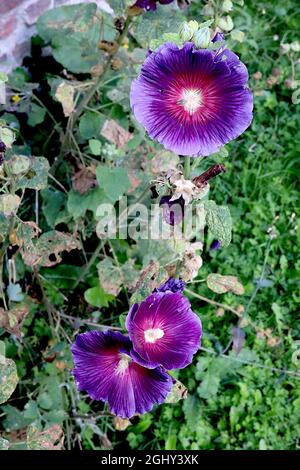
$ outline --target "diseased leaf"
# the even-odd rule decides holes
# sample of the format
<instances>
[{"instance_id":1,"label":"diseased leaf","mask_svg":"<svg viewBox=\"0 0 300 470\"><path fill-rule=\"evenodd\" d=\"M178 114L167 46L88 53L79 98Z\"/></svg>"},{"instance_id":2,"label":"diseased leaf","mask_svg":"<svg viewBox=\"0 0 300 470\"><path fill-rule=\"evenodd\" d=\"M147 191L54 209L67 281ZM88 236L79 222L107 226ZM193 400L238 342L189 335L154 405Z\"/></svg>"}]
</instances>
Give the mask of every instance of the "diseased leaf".
<instances>
[{"instance_id":1,"label":"diseased leaf","mask_svg":"<svg viewBox=\"0 0 300 470\"><path fill-rule=\"evenodd\" d=\"M232 292L237 295L244 295L244 288L242 284L238 280L237 276L225 276L215 273L213 274L209 274L207 278L207 285L209 289L216 293L221 294L228 292Z\"/></svg>"},{"instance_id":2,"label":"diseased leaf","mask_svg":"<svg viewBox=\"0 0 300 470\"><path fill-rule=\"evenodd\" d=\"M3 450L8 450L10 446L10 445L9 441L1 437L0 438L0 448L1 452Z\"/></svg>"},{"instance_id":3,"label":"diseased leaf","mask_svg":"<svg viewBox=\"0 0 300 470\"><path fill-rule=\"evenodd\" d=\"M64 441L64 436L63 429L57 424L55 424L43 431L39 431L34 425L29 426L27 433L27 446L29 450L62 450Z\"/></svg>"},{"instance_id":4,"label":"diseased leaf","mask_svg":"<svg viewBox=\"0 0 300 470\"><path fill-rule=\"evenodd\" d=\"M7 166L9 166L9 170L13 175L17 175L26 174L30 167L30 158L26 156L22 155L13 155L11 159L7 162Z\"/></svg>"},{"instance_id":5,"label":"diseased leaf","mask_svg":"<svg viewBox=\"0 0 300 470\"><path fill-rule=\"evenodd\" d=\"M21 304L15 307L14 307L7 311L0 307L0 327L4 329L10 333L15 335L21 338L21 328L25 319L29 312L28 306L24 304Z\"/></svg>"},{"instance_id":6,"label":"diseased leaf","mask_svg":"<svg viewBox=\"0 0 300 470\"><path fill-rule=\"evenodd\" d=\"M101 130L101 135L107 139L110 142L116 145L117 148L124 148L127 143L129 142L132 137L132 134L119 125L116 120L106 120Z\"/></svg>"},{"instance_id":7,"label":"diseased leaf","mask_svg":"<svg viewBox=\"0 0 300 470\"><path fill-rule=\"evenodd\" d=\"M47 187L48 177L49 167L50 169L49 163L47 159L43 157L30 157L30 167L29 171L18 180L17 185L17 189L33 189L38 190L43 189Z\"/></svg>"},{"instance_id":8,"label":"diseased leaf","mask_svg":"<svg viewBox=\"0 0 300 470\"><path fill-rule=\"evenodd\" d=\"M6 402L10 397L14 391L19 381L17 370L16 366L14 361L0 354L0 404Z\"/></svg>"},{"instance_id":9,"label":"diseased leaf","mask_svg":"<svg viewBox=\"0 0 300 470\"><path fill-rule=\"evenodd\" d=\"M214 201L209 200L204 202L204 206L206 211L206 220L210 231L214 238L218 240L225 247L229 245L231 241L232 223L230 212L227 206L217 206Z\"/></svg>"},{"instance_id":10,"label":"diseased leaf","mask_svg":"<svg viewBox=\"0 0 300 470\"><path fill-rule=\"evenodd\" d=\"M74 110L74 100L75 88L71 85L63 81L58 86L56 90L55 96L58 101L62 104L63 110L65 116L68 117L71 115Z\"/></svg>"},{"instance_id":11,"label":"diseased leaf","mask_svg":"<svg viewBox=\"0 0 300 470\"><path fill-rule=\"evenodd\" d=\"M176 403L181 400L184 399L184 400L188 397L188 392L187 388L179 381L177 379L175 383L174 383L172 388L166 398L165 403Z\"/></svg>"},{"instance_id":12,"label":"diseased leaf","mask_svg":"<svg viewBox=\"0 0 300 470\"><path fill-rule=\"evenodd\" d=\"M0 140L5 144L7 148L11 148L12 145L15 140L16 136L14 131L8 127L7 127L0 125Z\"/></svg>"},{"instance_id":13,"label":"diseased leaf","mask_svg":"<svg viewBox=\"0 0 300 470\"><path fill-rule=\"evenodd\" d=\"M123 277L122 272L119 267L115 265L111 258L107 257L105 259L98 263L97 267L100 283L105 292L114 296L117 296L120 292L123 281Z\"/></svg>"},{"instance_id":14,"label":"diseased leaf","mask_svg":"<svg viewBox=\"0 0 300 470\"><path fill-rule=\"evenodd\" d=\"M134 293L131 297L131 304L139 303L152 293L154 289L158 287L168 280L169 276L167 271L159 265L158 261L151 260L148 265L144 268L140 274L139 279L134 289Z\"/></svg>"},{"instance_id":15,"label":"diseased leaf","mask_svg":"<svg viewBox=\"0 0 300 470\"><path fill-rule=\"evenodd\" d=\"M0 195L0 213L2 213L6 216L13 215L11 214L16 213L21 201L21 200L17 195L7 194L4 194Z\"/></svg>"},{"instance_id":16,"label":"diseased leaf","mask_svg":"<svg viewBox=\"0 0 300 470\"><path fill-rule=\"evenodd\" d=\"M53 266L61 261L60 253L64 251L71 251L75 249L80 249L80 245L79 241L69 234L52 230L54 231L47 232L41 235L38 239L33 241L30 245L22 248L21 252L24 262L29 266L41 266L48 267Z\"/></svg>"}]
</instances>

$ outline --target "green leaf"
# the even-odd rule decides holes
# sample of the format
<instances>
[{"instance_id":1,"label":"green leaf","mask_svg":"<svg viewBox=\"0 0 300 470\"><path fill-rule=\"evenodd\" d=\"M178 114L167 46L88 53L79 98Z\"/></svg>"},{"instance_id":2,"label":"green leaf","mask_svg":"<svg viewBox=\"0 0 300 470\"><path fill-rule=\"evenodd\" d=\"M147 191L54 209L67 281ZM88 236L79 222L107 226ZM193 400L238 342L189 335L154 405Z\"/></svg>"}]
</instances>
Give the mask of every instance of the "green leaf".
<instances>
[{"instance_id":1,"label":"green leaf","mask_svg":"<svg viewBox=\"0 0 300 470\"><path fill-rule=\"evenodd\" d=\"M194 395L189 395L183 404L183 409L186 421L188 426L191 430L191 431L195 431L199 425L199 421L201 417L201 413L200 400Z\"/></svg>"},{"instance_id":2,"label":"green leaf","mask_svg":"<svg viewBox=\"0 0 300 470\"><path fill-rule=\"evenodd\" d=\"M232 292L238 295L244 295L244 288L242 284L238 281L237 277L233 276L221 276L223 275L213 273L208 275L207 280L207 285L209 289L216 293L221 294L228 292Z\"/></svg>"},{"instance_id":3,"label":"green leaf","mask_svg":"<svg viewBox=\"0 0 300 470\"><path fill-rule=\"evenodd\" d=\"M79 129L81 136L85 139L91 139L100 135L100 131L105 121L105 116L100 115L100 114L89 111L88 111L84 113L80 119L79 124Z\"/></svg>"},{"instance_id":4,"label":"green leaf","mask_svg":"<svg viewBox=\"0 0 300 470\"><path fill-rule=\"evenodd\" d=\"M110 301L114 300L114 296L105 293L105 291L100 287L102 286L98 286L90 288L89 289L85 291L84 295L86 302L87 302L93 306L98 308L103 307L108 307Z\"/></svg>"},{"instance_id":5,"label":"green leaf","mask_svg":"<svg viewBox=\"0 0 300 470\"><path fill-rule=\"evenodd\" d=\"M46 111L44 108L33 102L32 104L31 102L30 108L28 112L29 117L27 122L29 126L34 127L39 124L40 124L44 121L46 113Z\"/></svg>"},{"instance_id":6,"label":"green leaf","mask_svg":"<svg viewBox=\"0 0 300 470\"><path fill-rule=\"evenodd\" d=\"M38 190L46 188L48 181L49 163L47 159L43 157L30 157L30 167L29 171L18 180L17 185L17 189L33 189Z\"/></svg>"},{"instance_id":7,"label":"green leaf","mask_svg":"<svg viewBox=\"0 0 300 470\"><path fill-rule=\"evenodd\" d=\"M109 202L106 197L103 190L100 188L95 188L84 194L71 190L68 195L67 207L69 212L75 220L84 216L87 210L92 210L95 214L99 205L106 202Z\"/></svg>"},{"instance_id":8,"label":"green leaf","mask_svg":"<svg viewBox=\"0 0 300 470\"><path fill-rule=\"evenodd\" d=\"M2 85L8 81L8 78L6 74L0 71L0 85Z\"/></svg>"},{"instance_id":9,"label":"green leaf","mask_svg":"<svg viewBox=\"0 0 300 470\"><path fill-rule=\"evenodd\" d=\"M19 381L17 370L16 366L14 361L0 354L0 404L6 402L10 397L14 391Z\"/></svg>"},{"instance_id":10,"label":"green leaf","mask_svg":"<svg viewBox=\"0 0 300 470\"><path fill-rule=\"evenodd\" d=\"M131 185L128 175L128 171L124 168L109 168L102 166L98 166L96 171L96 175L99 186L102 188L105 194L112 203L116 202L120 196L127 192Z\"/></svg>"},{"instance_id":11,"label":"green leaf","mask_svg":"<svg viewBox=\"0 0 300 470\"><path fill-rule=\"evenodd\" d=\"M126 324L125 326L127 315L128 314L121 314L119 317L119 321L120 325L123 330L126 330Z\"/></svg>"},{"instance_id":12,"label":"green leaf","mask_svg":"<svg viewBox=\"0 0 300 470\"><path fill-rule=\"evenodd\" d=\"M92 154L96 156L99 156L101 154L102 142L96 139L90 139L89 142L89 147Z\"/></svg>"},{"instance_id":13,"label":"green leaf","mask_svg":"<svg viewBox=\"0 0 300 470\"><path fill-rule=\"evenodd\" d=\"M214 374L212 370L210 369L209 368L204 379L201 383L197 390L198 394L201 398L207 399L211 397L216 395L218 391L220 383L220 377Z\"/></svg>"},{"instance_id":14,"label":"green leaf","mask_svg":"<svg viewBox=\"0 0 300 470\"><path fill-rule=\"evenodd\" d=\"M133 5L133 1L131 0L110 0L109 3L114 12L117 16L124 14L127 8L132 6Z\"/></svg>"},{"instance_id":15,"label":"green leaf","mask_svg":"<svg viewBox=\"0 0 300 470\"><path fill-rule=\"evenodd\" d=\"M60 191L51 188L47 188L41 191L42 201L42 205L43 213L50 228L54 228L59 223L61 223L63 215L61 211L65 208L67 198L66 194Z\"/></svg>"},{"instance_id":16,"label":"green leaf","mask_svg":"<svg viewBox=\"0 0 300 470\"><path fill-rule=\"evenodd\" d=\"M231 241L232 225L232 221L229 209L227 206L217 206L214 201L209 200L204 202L204 206L206 211L206 220L210 231L214 238L215 238L225 247L229 245Z\"/></svg>"},{"instance_id":17,"label":"green leaf","mask_svg":"<svg viewBox=\"0 0 300 470\"><path fill-rule=\"evenodd\" d=\"M173 5L163 5L157 4L157 10L154 12L147 12L137 18L136 24L131 28L134 36L140 45L145 48L149 47L151 41L155 39L161 39L162 35L168 33L175 33L179 31L179 28L184 19L184 17L180 10L175 10Z\"/></svg>"},{"instance_id":18,"label":"green leaf","mask_svg":"<svg viewBox=\"0 0 300 470\"><path fill-rule=\"evenodd\" d=\"M37 23L38 34L47 42L51 42L54 58L66 68L75 73L90 73L92 67L99 64L104 55L98 50L98 44L101 39L101 23L96 16L97 6L95 3L72 5L59 7L46 12L40 17ZM109 36L104 38L111 41L115 33L113 26L113 20L111 15L102 14L105 24L104 33L108 32Z\"/></svg>"}]
</instances>

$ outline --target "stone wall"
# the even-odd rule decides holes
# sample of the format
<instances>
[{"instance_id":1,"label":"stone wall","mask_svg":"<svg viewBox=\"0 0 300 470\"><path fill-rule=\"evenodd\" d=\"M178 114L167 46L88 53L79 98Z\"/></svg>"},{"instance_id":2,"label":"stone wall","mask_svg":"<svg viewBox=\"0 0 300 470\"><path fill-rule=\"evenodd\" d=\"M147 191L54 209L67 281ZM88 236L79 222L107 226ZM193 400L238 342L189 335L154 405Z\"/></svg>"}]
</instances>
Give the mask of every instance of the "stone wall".
<instances>
[{"instance_id":1,"label":"stone wall","mask_svg":"<svg viewBox=\"0 0 300 470\"><path fill-rule=\"evenodd\" d=\"M43 12L57 6L81 3L96 3L101 8L107 11L112 11L105 0L14 0L0 0L0 71L8 72L14 67L20 64L25 54L28 53L30 45L30 37L34 34L36 21Z\"/></svg>"}]
</instances>

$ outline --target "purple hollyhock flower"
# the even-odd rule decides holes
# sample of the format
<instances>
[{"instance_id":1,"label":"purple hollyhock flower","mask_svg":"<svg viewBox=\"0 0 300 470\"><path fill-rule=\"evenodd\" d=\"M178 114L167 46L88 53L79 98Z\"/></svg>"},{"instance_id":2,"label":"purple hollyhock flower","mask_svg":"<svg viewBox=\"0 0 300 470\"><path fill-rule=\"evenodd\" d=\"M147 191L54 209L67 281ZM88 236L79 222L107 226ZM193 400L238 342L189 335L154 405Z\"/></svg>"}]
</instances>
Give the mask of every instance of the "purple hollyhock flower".
<instances>
[{"instance_id":1,"label":"purple hollyhock flower","mask_svg":"<svg viewBox=\"0 0 300 470\"><path fill-rule=\"evenodd\" d=\"M177 199L171 201L172 196L162 196L159 204L163 210L163 218L167 224L173 226L180 223L184 217L184 211L185 203L183 197L181 196Z\"/></svg>"},{"instance_id":2,"label":"purple hollyhock flower","mask_svg":"<svg viewBox=\"0 0 300 470\"><path fill-rule=\"evenodd\" d=\"M186 286L186 283L183 281L179 279L169 278L168 281L159 287L153 290L155 291L152 292L165 292L170 291L174 293L177 292L183 292Z\"/></svg>"},{"instance_id":3,"label":"purple hollyhock flower","mask_svg":"<svg viewBox=\"0 0 300 470\"><path fill-rule=\"evenodd\" d=\"M176 44L168 42L161 46L146 58L138 78L132 82L130 98L131 106L136 118L145 128L152 139L156 139L167 149L180 155L199 156L206 156L216 152L219 148L244 132L252 121L253 97L247 86L248 76L247 68L234 53L224 47L214 51L206 49L197 50L192 42L188 42L180 49Z\"/></svg>"},{"instance_id":4,"label":"purple hollyhock flower","mask_svg":"<svg viewBox=\"0 0 300 470\"><path fill-rule=\"evenodd\" d=\"M145 367L154 368L160 365L168 370L173 369L183 368L192 362L193 355L197 352L200 347L200 341L202 333L201 321L197 315L191 310L191 306L188 300L179 292L175 293L168 291L166 292L156 292L152 294L139 305L137 304L133 305L126 319L126 326L133 344L133 349L132 353L135 360Z\"/></svg>"},{"instance_id":5,"label":"purple hollyhock flower","mask_svg":"<svg viewBox=\"0 0 300 470\"><path fill-rule=\"evenodd\" d=\"M77 335L71 349L73 355L75 367L73 371L76 385L80 391L86 391L92 399L108 402L111 412L122 418L130 418L136 414L143 414L151 410L154 404L160 404L164 402L166 397L170 391L173 383L172 379L162 367L151 369L144 368L133 359L131 352L132 344L129 338L118 332L110 331L102 332L94 330L89 332Z\"/></svg>"},{"instance_id":6,"label":"purple hollyhock flower","mask_svg":"<svg viewBox=\"0 0 300 470\"><path fill-rule=\"evenodd\" d=\"M174 1L172 0L137 0L134 6L145 9L148 11L155 11L157 7L155 3L159 3L163 5L172 3Z\"/></svg>"}]
</instances>

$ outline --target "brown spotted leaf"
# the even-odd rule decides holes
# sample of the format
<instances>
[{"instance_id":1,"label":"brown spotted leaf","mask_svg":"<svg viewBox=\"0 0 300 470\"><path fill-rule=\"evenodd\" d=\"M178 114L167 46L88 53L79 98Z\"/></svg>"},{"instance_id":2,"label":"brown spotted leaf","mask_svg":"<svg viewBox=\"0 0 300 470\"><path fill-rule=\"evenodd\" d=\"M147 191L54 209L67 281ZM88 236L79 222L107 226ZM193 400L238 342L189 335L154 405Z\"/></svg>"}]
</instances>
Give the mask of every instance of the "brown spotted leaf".
<instances>
[{"instance_id":1,"label":"brown spotted leaf","mask_svg":"<svg viewBox=\"0 0 300 470\"><path fill-rule=\"evenodd\" d=\"M33 424L28 428L27 435L27 445L28 449L33 450L62 450L64 441L64 434L62 428L57 424L55 424L43 431L39 431Z\"/></svg>"},{"instance_id":2,"label":"brown spotted leaf","mask_svg":"<svg viewBox=\"0 0 300 470\"><path fill-rule=\"evenodd\" d=\"M2 213L6 216L8 216L14 213L16 213L21 201L21 199L16 195L6 194L2 194L4 195L0 195L0 213Z\"/></svg>"},{"instance_id":3,"label":"brown spotted leaf","mask_svg":"<svg viewBox=\"0 0 300 470\"><path fill-rule=\"evenodd\" d=\"M6 402L10 397L14 391L17 385L19 380L16 366L13 360L9 359L2 355L0 355L0 404Z\"/></svg>"},{"instance_id":4,"label":"brown spotted leaf","mask_svg":"<svg viewBox=\"0 0 300 470\"><path fill-rule=\"evenodd\" d=\"M134 293L131 298L131 303L139 303L149 295L151 294L153 290L161 285L168 280L169 277L167 271L159 265L158 261L151 260L148 265L144 268L140 274L139 279L134 289Z\"/></svg>"},{"instance_id":5,"label":"brown spotted leaf","mask_svg":"<svg viewBox=\"0 0 300 470\"><path fill-rule=\"evenodd\" d=\"M175 383L174 383L172 388L166 398L165 403L176 403L182 399L186 399L188 395L188 391L187 388L179 381L177 379Z\"/></svg>"},{"instance_id":6,"label":"brown spotted leaf","mask_svg":"<svg viewBox=\"0 0 300 470\"><path fill-rule=\"evenodd\" d=\"M73 175L72 179L72 183L73 189L81 194L84 194L92 188L96 186L97 182L96 181L96 175L95 168L91 167L83 167Z\"/></svg>"},{"instance_id":7,"label":"brown spotted leaf","mask_svg":"<svg viewBox=\"0 0 300 470\"><path fill-rule=\"evenodd\" d=\"M132 134L130 133L122 127L114 120L106 120L103 126L101 131L101 135L107 139L110 142L114 144L119 148L123 148L132 137Z\"/></svg>"},{"instance_id":8,"label":"brown spotted leaf","mask_svg":"<svg viewBox=\"0 0 300 470\"><path fill-rule=\"evenodd\" d=\"M4 329L10 333L15 335L21 338L21 328L25 319L29 312L28 306L24 304L21 304L7 311L0 307L0 327Z\"/></svg>"},{"instance_id":9,"label":"brown spotted leaf","mask_svg":"<svg viewBox=\"0 0 300 470\"><path fill-rule=\"evenodd\" d=\"M33 241L29 246L23 246L21 252L24 262L29 266L37 266L50 267L55 265L61 261L61 257L60 254L64 251L71 251L75 249L80 249L80 243L70 234L53 230L42 234L38 239Z\"/></svg>"},{"instance_id":10,"label":"brown spotted leaf","mask_svg":"<svg viewBox=\"0 0 300 470\"><path fill-rule=\"evenodd\" d=\"M112 259L107 257L103 261L99 262L97 266L100 283L105 292L112 295L117 296L120 292L123 281L123 276L121 271L118 266L116 266Z\"/></svg>"},{"instance_id":11,"label":"brown spotted leaf","mask_svg":"<svg viewBox=\"0 0 300 470\"><path fill-rule=\"evenodd\" d=\"M232 292L237 295L244 295L244 288L242 284L238 281L237 277L233 276L224 276L215 273L208 275L207 280L207 285L209 289L216 293L221 294L228 292Z\"/></svg>"}]
</instances>

